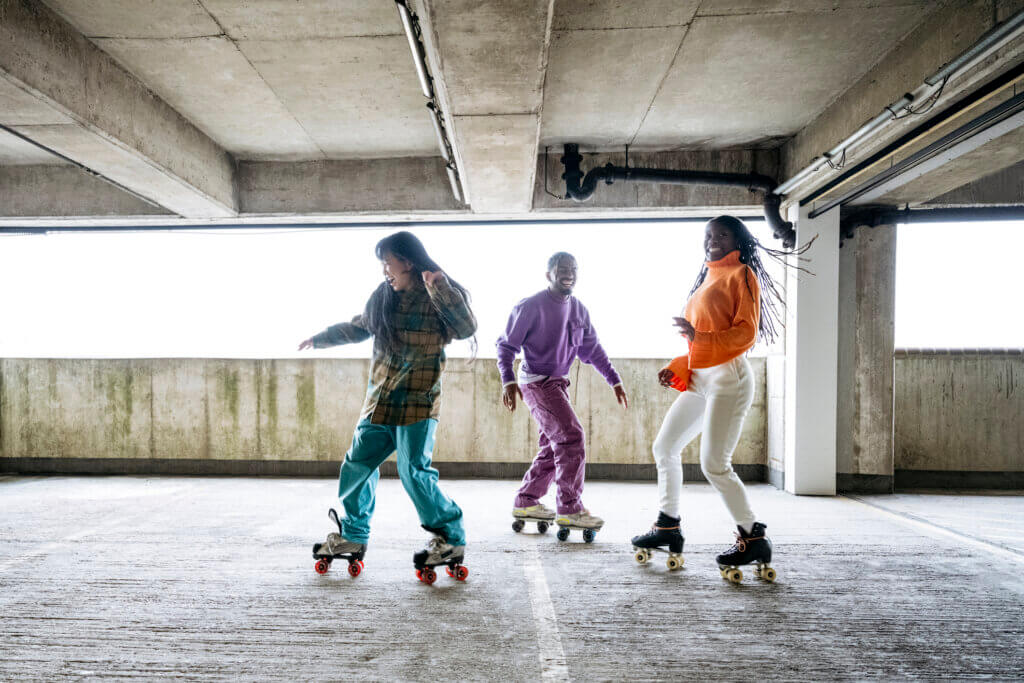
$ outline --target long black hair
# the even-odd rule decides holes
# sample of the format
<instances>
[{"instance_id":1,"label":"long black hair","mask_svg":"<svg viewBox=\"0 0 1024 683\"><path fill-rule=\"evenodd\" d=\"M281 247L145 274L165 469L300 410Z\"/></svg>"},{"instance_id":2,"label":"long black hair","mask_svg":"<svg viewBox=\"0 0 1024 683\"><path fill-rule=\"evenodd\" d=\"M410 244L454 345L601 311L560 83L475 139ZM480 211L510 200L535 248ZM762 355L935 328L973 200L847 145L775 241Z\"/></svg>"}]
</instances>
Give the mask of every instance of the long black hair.
<instances>
[{"instance_id":1,"label":"long black hair","mask_svg":"<svg viewBox=\"0 0 1024 683\"><path fill-rule=\"evenodd\" d=\"M387 281L383 281L371 296L364 315L370 332L385 350L392 352L398 349L398 338L394 323L394 313L400 298ZM438 271L442 269L428 254L421 241L409 231L400 231L382 239L376 244L375 251L376 257L383 261L388 253L411 264L411 275L417 283L423 284L422 272L427 271ZM445 273L448 281L469 304L470 300L469 291ZM444 344L450 343L455 336L442 319L442 328L444 332ZM476 339L475 334L470 341L473 357L476 352Z\"/></svg>"},{"instance_id":2,"label":"long black hair","mask_svg":"<svg viewBox=\"0 0 1024 683\"><path fill-rule=\"evenodd\" d=\"M780 309L785 309L785 301L773 279L768 272L760 256L761 252L785 266L792 267L808 272L800 266L787 263L785 259L790 255L800 256L809 249L814 239L799 247L789 250L775 250L761 244L750 232L746 225L740 219L730 215L721 215L708 222L730 229L740 253L739 260L753 271L756 277L761 291L758 330L757 337L763 341L772 342L777 336L779 327L783 325ZM688 296L692 296L706 279L708 269L705 262ZM747 287L753 299L753 293L748 280Z\"/></svg>"}]
</instances>

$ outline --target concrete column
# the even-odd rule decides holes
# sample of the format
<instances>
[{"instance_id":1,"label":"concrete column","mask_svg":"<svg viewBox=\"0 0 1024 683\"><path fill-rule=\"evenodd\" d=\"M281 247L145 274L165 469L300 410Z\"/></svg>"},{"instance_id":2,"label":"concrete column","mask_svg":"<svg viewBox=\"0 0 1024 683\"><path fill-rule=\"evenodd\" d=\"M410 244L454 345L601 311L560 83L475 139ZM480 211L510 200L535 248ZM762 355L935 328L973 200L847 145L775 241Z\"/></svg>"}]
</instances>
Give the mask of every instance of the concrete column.
<instances>
[{"instance_id":1,"label":"concrete column","mask_svg":"<svg viewBox=\"0 0 1024 683\"><path fill-rule=\"evenodd\" d=\"M894 478L893 438L894 430L894 346L896 229L892 224L871 229L860 229L852 240L847 241L840 253L839 270L839 336L837 440L837 487L839 491L892 493Z\"/></svg>"},{"instance_id":2,"label":"concrete column","mask_svg":"<svg viewBox=\"0 0 1024 683\"><path fill-rule=\"evenodd\" d=\"M793 207L789 218L796 223L798 245L818 236L807 256L810 262L802 263L811 273L789 268L787 276L786 374L785 389L785 489L790 493L810 495L834 495L836 488L836 434L839 250L839 208L834 209L815 219L808 218L811 207Z\"/></svg>"}]
</instances>

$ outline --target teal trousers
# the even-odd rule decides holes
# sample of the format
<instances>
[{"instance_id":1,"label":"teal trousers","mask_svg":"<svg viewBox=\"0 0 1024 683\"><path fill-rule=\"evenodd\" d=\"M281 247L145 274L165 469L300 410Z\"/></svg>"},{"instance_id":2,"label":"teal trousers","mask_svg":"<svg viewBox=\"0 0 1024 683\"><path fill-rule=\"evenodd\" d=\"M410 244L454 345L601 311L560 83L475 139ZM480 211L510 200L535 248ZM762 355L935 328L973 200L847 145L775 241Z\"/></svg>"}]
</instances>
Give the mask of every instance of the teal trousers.
<instances>
[{"instance_id":1,"label":"teal trousers","mask_svg":"<svg viewBox=\"0 0 1024 683\"><path fill-rule=\"evenodd\" d=\"M431 458L434 445L437 420L428 419L404 426L378 425L364 419L357 425L350 448L341 464L338 495L345 511L345 518L342 523L342 533L348 540L359 543L368 543L371 517L374 511L376 486L379 479L379 467L392 453L397 451L397 467L400 480L415 506L422 525L441 531L452 545L465 545L465 537L462 521L462 511L457 504L445 495L438 486L438 471L431 466Z\"/></svg>"}]
</instances>

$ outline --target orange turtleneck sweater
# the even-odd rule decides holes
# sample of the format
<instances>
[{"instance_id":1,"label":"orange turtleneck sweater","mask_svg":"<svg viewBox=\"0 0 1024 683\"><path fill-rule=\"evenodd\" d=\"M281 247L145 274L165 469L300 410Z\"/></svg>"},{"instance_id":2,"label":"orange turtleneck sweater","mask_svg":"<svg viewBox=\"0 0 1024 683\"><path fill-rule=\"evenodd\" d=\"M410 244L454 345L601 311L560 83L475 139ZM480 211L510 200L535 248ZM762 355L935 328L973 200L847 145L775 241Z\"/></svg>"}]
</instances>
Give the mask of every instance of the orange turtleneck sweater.
<instances>
[{"instance_id":1,"label":"orange turtleneck sweater","mask_svg":"<svg viewBox=\"0 0 1024 683\"><path fill-rule=\"evenodd\" d=\"M735 250L716 261L707 262L708 272L705 280L687 302L683 316L691 322L696 332L694 340L690 343L688 356L677 357L667 366L677 377L675 388L683 391L688 383L690 370L713 367L727 362L743 354L754 345L759 322L760 294L757 278L750 268L739 261L739 251Z\"/></svg>"}]
</instances>

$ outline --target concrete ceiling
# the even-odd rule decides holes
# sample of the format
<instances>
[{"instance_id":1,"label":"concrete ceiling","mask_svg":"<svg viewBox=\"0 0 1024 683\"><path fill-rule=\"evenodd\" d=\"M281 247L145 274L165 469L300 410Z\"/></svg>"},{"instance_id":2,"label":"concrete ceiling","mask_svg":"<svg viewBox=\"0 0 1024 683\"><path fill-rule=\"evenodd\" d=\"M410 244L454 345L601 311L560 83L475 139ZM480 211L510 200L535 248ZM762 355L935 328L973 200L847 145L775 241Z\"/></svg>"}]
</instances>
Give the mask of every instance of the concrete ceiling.
<instances>
[{"instance_id":1,"label":"concrete ceiling","mask_svg":"<svg viewBox=\"0 0 1024 683\"><path fill-rule=\"evenodd\" d=\"M553 11L549 58L546 71L539 56L543 35L524 37L511 30L449 57L451 108L460 116L518 113L518 102L531 96L543 110L540 139L547 146L573 141L601 150L629 144L648 149L775 146L805 125L938 4L927 0L879 2L866 0L820 1L655 0L638 3L615 0L556 0ZM216 0L44 0L48 5L236 159L288 161L435 155L437 147L393 0L386 0ZM545 3L489 3L466 0L453 12L448 35L459 35L520 20L516 15L532 11L543 26ZM519 56L536 61L528 76L508 64ZM523 38L540 41L535 49L519 50Z\"/></svg>"},{"instance_id":2,"label":"concrete ceiling","mask_svg":"<svg viewBox=\"0 0 1024 683\"><path fill-rule=\"evenodd\" d=\"M394 0L0 0L0 123L46 145L183 217L213 218L262 213L387 212L388 196L357 200L358 183L343 173L377 178L392 186L401 212L467 211L451 195ZM476 213L522 214L558 204L542 191L538 153L574 141L587 153L615 155L628 145L653 165L724 169L736 159L756 159L755 167L726 170L785 175L807 150L818 154L978 37L1024 4L1022 0L409 0L423 26L423 39L469 208ZM0 166L61 165L60 159L0 130ZM750 204L744 193L728 191L705 199L724 206ZM644 206L646 201L635 192L620 194L625 206ZM990 68L994 73L1024 55L1020 49ZM1019 160L1004 150L1004 165ZM659 196L688 197L693 193L670 192ZM104 200L102 207L133 205Z\"/></svg>"}]
</instances>

